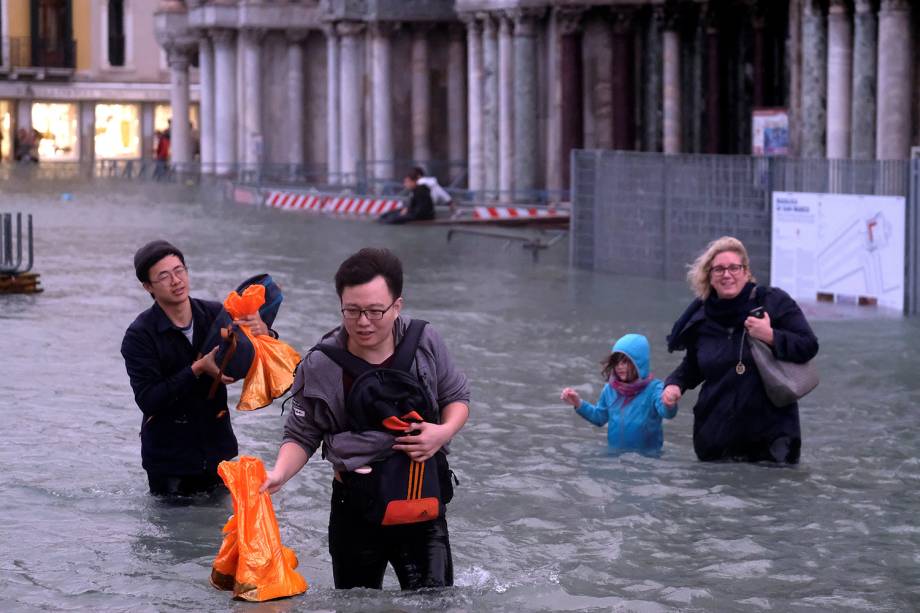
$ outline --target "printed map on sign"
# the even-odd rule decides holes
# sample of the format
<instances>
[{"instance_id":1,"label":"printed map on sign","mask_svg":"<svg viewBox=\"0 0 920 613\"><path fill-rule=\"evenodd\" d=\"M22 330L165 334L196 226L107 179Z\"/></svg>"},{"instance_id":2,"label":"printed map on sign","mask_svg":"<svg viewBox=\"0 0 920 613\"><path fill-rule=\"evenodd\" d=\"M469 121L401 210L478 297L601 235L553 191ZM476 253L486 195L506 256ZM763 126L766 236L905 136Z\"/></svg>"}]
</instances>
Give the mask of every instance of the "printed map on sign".
<instances>
[{"instance_id":1,"label":"printed map on sign","mask_svg":"<svg viewBox=\"0 0 920 613\"><path fill-rule=\"evenodd\" d=\"M905 201L904 197L782 192L774 192L773 197L773 226L771 284L783 288L797 299L814 301L820 293L842 302L874 303L899 310L903 308L904 295Z\"/></svg>"}]
</instances>

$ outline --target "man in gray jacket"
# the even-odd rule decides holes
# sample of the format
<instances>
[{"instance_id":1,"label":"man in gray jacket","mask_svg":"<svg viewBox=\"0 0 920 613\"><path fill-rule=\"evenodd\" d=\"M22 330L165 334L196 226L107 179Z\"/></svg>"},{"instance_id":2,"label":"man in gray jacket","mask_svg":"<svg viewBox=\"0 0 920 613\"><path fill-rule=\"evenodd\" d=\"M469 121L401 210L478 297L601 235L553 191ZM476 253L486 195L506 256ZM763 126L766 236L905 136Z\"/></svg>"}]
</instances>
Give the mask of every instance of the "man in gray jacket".
<instances>
[{"instance_id":1,"label":"man in gray jacket","mask_svg":"<svg viewBox=\"0 0 920 613\"><path fill-rule=\"evenodd\" d=\"M447 525L443 515L434 520L397 526L383 526L367 522L342 478L344 472L367 470L366 465L395 453L404 453L417 462L424 462L447 445L468 419L470 394L466 376L456 368L441 336L429 325L424 327L415 356L414 372L431 399L438 419L411 425L412 434L397 436L375 431L349 432L345 405L353 380L322 351L310 351L298 368L293 386L293 407L285 426L283 442L273 469L269 471L262 489L274 493L301 469L322 443L326 457L335 467L329 530L329 545L336 588L366 587L380 589L387 564L392 564L403 590L453 585L453 572ZM319 341L337 346L370 364L387 367L410 322L401 315L403 274L400 260L388 250L364 248L344 261L335 276L336 289L341 301L342 325Z\"/></svg>"}]
</instances>

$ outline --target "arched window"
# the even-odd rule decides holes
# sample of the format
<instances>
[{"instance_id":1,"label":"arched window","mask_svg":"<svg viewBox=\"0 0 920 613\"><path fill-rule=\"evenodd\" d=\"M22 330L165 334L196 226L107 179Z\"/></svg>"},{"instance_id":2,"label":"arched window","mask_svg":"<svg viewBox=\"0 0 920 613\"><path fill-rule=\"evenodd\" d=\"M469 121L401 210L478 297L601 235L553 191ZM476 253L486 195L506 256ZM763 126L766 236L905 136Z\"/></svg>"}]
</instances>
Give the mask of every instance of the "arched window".
<instances>
[{"instance_id":1,"label":"arched window","mask_svg":"<svg viewBox=\"0 0 920 613\"><path fill-rule=\"evenodd\" d=\"M108 0L108 62L110 66L125 66L125 19L124 0Z\"/></svg>"}]
</instances>

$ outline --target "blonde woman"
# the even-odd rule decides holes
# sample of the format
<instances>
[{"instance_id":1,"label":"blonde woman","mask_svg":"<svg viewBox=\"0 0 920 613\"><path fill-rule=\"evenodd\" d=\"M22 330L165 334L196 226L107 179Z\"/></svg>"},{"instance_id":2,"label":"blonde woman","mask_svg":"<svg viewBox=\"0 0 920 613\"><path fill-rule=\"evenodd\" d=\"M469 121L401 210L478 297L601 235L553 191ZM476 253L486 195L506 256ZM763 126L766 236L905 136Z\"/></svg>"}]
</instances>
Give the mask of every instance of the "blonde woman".
<instances>
[{"instance_id":1,"label":"blonde woman","mask_svg":"<svg viewBox=\"0 0 920 613\"><path fill-rule=\"evenodd\" d=\"M687 277L696 297L675 324L668 338L668 351L687 350L684 359L665 381L662 399L668 405L676 403L684 392L703 383L694 411L694 448L699 459L705 461L728 459L743 461L770 461L793 464L799 461L801 440L797 402L781 408L773 405L767 395L742 332L769 344L778 359L802 364L814 357L818 350L818 342L798 304L782 289L755 285L746 248L738 239L726 236L711 242L690 267Z\"/></svg>"}]
</instances>

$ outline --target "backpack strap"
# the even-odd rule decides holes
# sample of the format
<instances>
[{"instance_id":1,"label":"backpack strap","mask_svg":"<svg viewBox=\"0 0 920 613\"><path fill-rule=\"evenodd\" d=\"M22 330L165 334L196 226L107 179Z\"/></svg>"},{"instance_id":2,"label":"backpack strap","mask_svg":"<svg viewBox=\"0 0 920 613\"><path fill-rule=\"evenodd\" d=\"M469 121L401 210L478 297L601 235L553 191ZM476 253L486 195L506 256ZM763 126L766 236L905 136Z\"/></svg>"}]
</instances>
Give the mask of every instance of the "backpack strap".
<instances>
[{"instance_id":1,"label":"backpack strap","mask_svg":"<svg viewBox=\"0 0 920 613\"><path fill-rule=\"evenodd\" d=\"M428 321L412 319L404 336L396 348L390 368L403 371L409 372L416 353L422 332ZM364 360L339 347L329 344L321 343L314 346L311 350L317 350L323 353L355 379L360 375L376 368Z\"/></svg>"},{"instance_id":2,"label":"backpack strap","mask_svg":"<svg viewBox=\"0 0 920 613\"><path fill-rule=\"evenodd\" d=\"M420 319L412 319L409 325L405 335L401 340L395 351L393 360L390 367L394 370L399 370L405 372L409 372L417 350L423 330L428 322Z\"/></svg>"},{"instance_id":3,"label":"backpack strap","mask_svg":"<svg viewBox=\"0 0 920 613\"><path fill-rule=\"evenodd\" d=\"M354 379L365 372L372 370L374 367L365 361L355 356L346 350L336 346L321 343L314 346L311 350L317 350L323 353L339 366Z\"/></svg>"}]
</instances>

